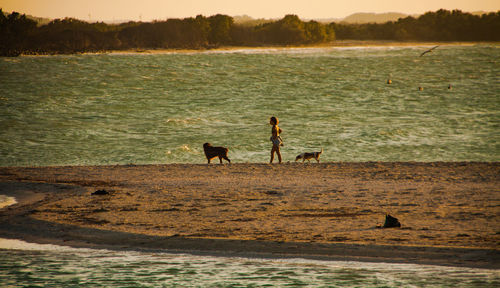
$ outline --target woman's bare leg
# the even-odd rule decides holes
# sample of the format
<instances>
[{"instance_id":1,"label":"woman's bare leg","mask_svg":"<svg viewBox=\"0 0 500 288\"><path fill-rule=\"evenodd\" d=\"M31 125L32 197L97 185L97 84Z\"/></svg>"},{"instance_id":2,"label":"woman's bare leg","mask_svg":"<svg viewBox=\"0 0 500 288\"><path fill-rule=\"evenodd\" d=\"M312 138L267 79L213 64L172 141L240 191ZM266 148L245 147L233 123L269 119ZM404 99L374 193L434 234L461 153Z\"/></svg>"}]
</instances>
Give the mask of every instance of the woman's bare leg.
<instances>
[{"instance_id":1,"label":"woman's bare leg","mask_svg":"<svg viewBox=\"0 0 500 288\"><path fill-rule=\"evenodd\" d=\"M283 162L282 161L282 157L281 155L279 146L273 145L271 152L271 156L270 163L272 163L274 159L274 155L275 151L278 156L279 163Z\"/></svg>"},{"instance_id":2,"label":"woman's bare leg","mask_svg":"<svg viewBox=\"0 0 500 288\"><path fill-rule=\"evenodd\" d=\"M273 145L271 152L270 164L271 163L273 163L274 158L274 154L276 150L275 146L276 148L276 146Z\"/></svg>"}]
</instances>

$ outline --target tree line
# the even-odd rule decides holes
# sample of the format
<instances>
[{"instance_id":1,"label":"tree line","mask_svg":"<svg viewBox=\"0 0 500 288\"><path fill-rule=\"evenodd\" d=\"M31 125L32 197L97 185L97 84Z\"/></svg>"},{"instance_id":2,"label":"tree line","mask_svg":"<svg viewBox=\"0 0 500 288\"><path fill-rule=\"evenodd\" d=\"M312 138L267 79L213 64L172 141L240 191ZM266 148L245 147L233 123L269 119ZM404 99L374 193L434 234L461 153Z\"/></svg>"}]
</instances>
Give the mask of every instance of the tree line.
<instances>
[{"instance_id":1,"label":"tree line","mask_svg":"<svg viewBox=\"0 0 500 288\"><path fill-rule=\"evenodd\" d=\"M34 21L16 12L5 14L0 8L0 56L13 56L22 54L47 54L93 52L115 50L144 49L208 49L223 46L307 45L331 42L336 39L419 41L500 41L500 12L477 16L457 10L452 11L442 10L427 13L417 18L411 17L401 18L397 21L380 24L360 24L322 23L315 21L302 21L297 15L287 15L282 19L255 25L236 24L231 16L218 14L208 17L200 15L194 18L170 19L164 21L142 22L130 22L119 24L108 24L101 22L91 23L71 18L57 19L40 26Z\"/></svg>"},{"instance_id":2,"label":"tree line","mask_svg":"<svg viewBox=\"0 0 500 288\"><path fill-rule=\"evenodd\" d=\"M0 12L0 55L37 54L71 53L137 49L207 49L226 46L297 45L321 43L334 40L334 30L327 25L314 21L304 22L295 15L288 15L280 20L255 26L236 25L232 17L220 14L209 17L200 15L194 18L176 19L169 19L165 21L143 22L130 22L113 25L100 22L92 23L70 18L56 19L45 25L38 27L35 21L29 19L24 15L14 12L9 15Z\"/></svg>"},{"instance_id":3,"label":"tree line","mask_svg":"<svg viewBox=\"0 0 500 288\"><path fill-rule=\"evenodd\" d=\"M435 12L428 12L416 18L410 16L405 18L401 18L396 21L391 21L381 24L350 24L332 23L330 24L335 31L338 39L376 40L417 41L500 41L500 11L481 15L475 15L457 10L450 11L441 9Z\"/></svg>"}]
</instances>

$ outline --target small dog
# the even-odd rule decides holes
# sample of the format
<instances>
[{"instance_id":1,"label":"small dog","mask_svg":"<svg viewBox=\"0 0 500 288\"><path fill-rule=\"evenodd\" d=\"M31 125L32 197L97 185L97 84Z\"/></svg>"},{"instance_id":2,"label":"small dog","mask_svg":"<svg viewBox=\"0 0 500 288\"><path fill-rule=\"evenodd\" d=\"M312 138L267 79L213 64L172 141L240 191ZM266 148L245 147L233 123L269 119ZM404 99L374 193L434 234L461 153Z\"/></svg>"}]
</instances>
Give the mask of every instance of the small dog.
<instances>
[{"instance_id":1,"label":"small dog","mask_svg":"<svg viewBox=\"0 0 500 288\"><path fill-rule=\"evenodd\" d=\"M302 161L308 160L309 163L311 158L312 159L314 158L318 163L320 162L319 159L322 153L323 153L323 149L322 147L320 152L307 152L299 154L296 158L295 161L297 161L300 159L304 160Z\"/></svg>"},{"instance_id":2,"label":"small dog","mask_svg":"<svg viewBox=\"0 0 500 288\"><path fill-rule=\"evenodd\" d=\"M203 146L204 152L209 164L211 160L217 157L219 158L221 164L223 163L222 160L223 159L227 160L230 164L231 160L227 157L228 149L224 147L215 147L213 146L209 143L204 143Z\"/></svg>"}]
</instances>

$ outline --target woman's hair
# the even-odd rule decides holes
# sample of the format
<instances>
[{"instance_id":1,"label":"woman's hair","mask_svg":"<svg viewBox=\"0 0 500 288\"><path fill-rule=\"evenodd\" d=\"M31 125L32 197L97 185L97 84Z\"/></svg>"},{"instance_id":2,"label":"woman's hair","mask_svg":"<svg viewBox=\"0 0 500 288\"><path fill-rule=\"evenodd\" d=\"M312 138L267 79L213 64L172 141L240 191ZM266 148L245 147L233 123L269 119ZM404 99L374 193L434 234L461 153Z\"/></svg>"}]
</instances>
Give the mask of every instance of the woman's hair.
<instances>
[{"instance_id":1,"label":"woman's hair","mask_svg":"<svg viewBox=\"0 0 500 288\"><path fill-rule=\"evenodd\" d=\"M279 121L276 117L275 118L274 116L270 118L270 120L273 124L274 122L274 125L278 125Z\"/></svg>"}]
</instances>

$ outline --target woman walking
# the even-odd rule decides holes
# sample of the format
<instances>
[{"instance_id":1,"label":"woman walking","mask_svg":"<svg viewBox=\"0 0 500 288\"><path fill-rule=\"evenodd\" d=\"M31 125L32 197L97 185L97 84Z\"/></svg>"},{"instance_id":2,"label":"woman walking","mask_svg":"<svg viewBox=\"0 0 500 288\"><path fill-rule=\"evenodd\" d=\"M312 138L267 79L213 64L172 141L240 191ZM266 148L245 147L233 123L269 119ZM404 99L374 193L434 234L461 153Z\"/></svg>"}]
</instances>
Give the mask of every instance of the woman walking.
<instances>
[{"instance_id":1,"label":"woman walking","mask_svg":"<svg viewBox=\"0 0 500 288\"><path fill-rule=\"evenodd\" d=\"M280 146L283 146L283 143L280 134L282 131L278 126L279 120L275 117L274 116L270 118L270 123L273 127L272 128L272 135L270 139L273 145L272 147L271 154L270 163L273 163L274 158L274 154L275 152L278 156L279 163L283 162L282 161L282 158L280 150Z\"/></svg>"}]
</instances>

